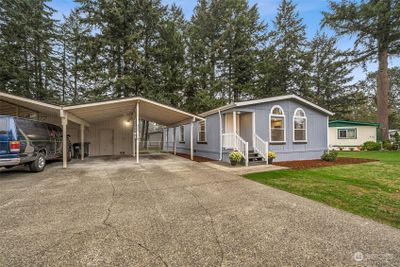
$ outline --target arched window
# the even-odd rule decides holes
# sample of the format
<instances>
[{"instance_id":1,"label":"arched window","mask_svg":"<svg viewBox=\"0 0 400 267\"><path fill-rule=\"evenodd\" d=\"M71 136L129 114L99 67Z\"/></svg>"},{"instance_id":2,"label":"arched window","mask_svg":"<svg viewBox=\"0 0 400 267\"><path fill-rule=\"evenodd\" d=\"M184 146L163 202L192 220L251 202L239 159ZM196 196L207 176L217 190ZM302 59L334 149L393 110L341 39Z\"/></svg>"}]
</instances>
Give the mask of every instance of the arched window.
<instances>
[{"instance_id":1,"label":"arched window","mask_svg":"<svg viewBox=\"0 0 400 267\"><path fill-rule=\"evenodd\" d=\"M297 108L294 113L293 122L293 141L296 142L307 142L307 118L305 113L303 109L299 108Z\"/></svg>"},{"instance_id":2,"label":"arched window","mask_svg":"<svg viewBox=\"0 0 400 267\"><path fill-rule=\"evenodd\" d=\"M271 110L269 117L270 122L269 127L270 125L270 142L274 143L279 143L286 142L285 125L285 117L283 109L279 106L273 106Z\"/></svg>"}]
</instances>

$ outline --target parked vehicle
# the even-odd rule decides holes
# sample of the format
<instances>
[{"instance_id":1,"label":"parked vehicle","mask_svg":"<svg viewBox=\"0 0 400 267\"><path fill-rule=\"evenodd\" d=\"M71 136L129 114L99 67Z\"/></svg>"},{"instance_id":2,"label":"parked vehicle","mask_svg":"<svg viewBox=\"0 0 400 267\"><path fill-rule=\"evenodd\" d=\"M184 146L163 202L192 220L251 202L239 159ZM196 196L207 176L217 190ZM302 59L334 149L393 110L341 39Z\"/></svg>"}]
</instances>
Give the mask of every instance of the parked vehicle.
<instances>
[{"instance_id":1,"label":"parked vehicle","mask_svg":"<svg viewBox=\"0 0 400 267\"><path fill-rule=\"evenodd\" d=\"M10 168L19 165L28 165L32 172L39 172L44 170L46 165L46 160L51 160L62 159L62 129L55 125L28 119L10 116L0 116L0 167ZM71 160L71 147L69 138L67 142L69 148L68 151L68 160Z\"/></svg>"}]
</instances>

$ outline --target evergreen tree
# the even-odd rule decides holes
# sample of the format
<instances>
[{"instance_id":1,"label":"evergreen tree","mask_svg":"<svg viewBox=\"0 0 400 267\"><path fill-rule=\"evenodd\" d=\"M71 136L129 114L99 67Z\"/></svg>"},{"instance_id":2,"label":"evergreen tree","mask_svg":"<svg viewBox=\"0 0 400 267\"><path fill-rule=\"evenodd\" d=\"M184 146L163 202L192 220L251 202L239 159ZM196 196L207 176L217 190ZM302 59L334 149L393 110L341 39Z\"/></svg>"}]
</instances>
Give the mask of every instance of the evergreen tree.
<instances>
[{"instance_id":1,"label":"evergreen tree","mask_svg":"<svg viewBox=\"0 0 400 267\"><path fill-rule=\"evenodd\" d=\"M268 52L273 52L276 65L274 79L276 79L277 88L273 89L275 94L283 94L292 93L307 97L308 95L308 76L310 60L310 54L307 50L307 43L305 31L305 26L296 9L296 5L290 0L282 0L278 9L278 14L273 22L274 28L270 35L272 49L268 50Z\"/></svg>"},{"instance_id":2,"label":"evergreen tree","mask_svg":"<svg viewBox=\"0 0 400 267\"><path fill-rule=\"evenodd\" d=\"M390 87L389 88L389 128L397 129L400 128L400 67L395 67L388 70ZM359 88L364 91L364 92L368 98L368 112L360 111L361 115L359 116L367 116L373 121L378 121L377 113L378 107L377 85L378 87L377 80L378 72L370 72L365 79L358 83Z\"/></svg>"},{"instance_id":3,"label":"evergreen tree","mask_svg":"<svg viewBox=\"0 0 400 267\"><path fill-rule=\"evenodd\" d=\"M56 26L53 17L54 10L47 5L48 1L42 0L3 0L0 9L0 62L1 66L0 77L0 85L1 89L14 94L41 100L55 100L57 97L55 89L56 81L55 55L54 48L56 36Z\"/></svg>"},{"instance_id":4,"label":"evergreen tree","mask_svg":"<svg viewBox=\"0 0 400 267\"><path fill-rule=\"evenodd\" d=\"M365 101L356 88L351 82L353 78L351 75L352 69L348 59L351 53L345 51L341 51L336 48L337 39L328 37L326 34L317 33L309 45L312 52L312 61L310 77L310 81L312 96L311 98L314 103L326 108L335 113L335 118L341 119L350 117L354 109Z\"/></svg>"},{"instance_id":5,"label":"evergreen tree","mask_svg":"<svg viewBox=\"0 0 400 267\"><path fill-rule=\"evenodd\" d=\"M396 0L373 0L353 1L343 0L339 3L330 1L331 12L324 12L324 24L330 26L340 35L355 35L356 39L354 49L356 51L355 60L359 62L364 62L372 60L377 60L379 64L377 100L378 104L378 116L383 132L384 139L388 139L389 121L389 111L388 107L389 93L388 60L389 55L400 55L400 2Z\"/></svg>"},{"instance_id":6,"label":"evergreen tree","mask_svg":"<svg viewBox=\"0 0 400 267\"><path fill-rule=\"evenodd\" d=\"M259 18L257 6L249 7L247 0L233 0L229 1L224 1L223 13L219 20L221 20L223 25L221 35L219 42L221 52L219 65L220 79L223 84L224 92L226 92L228 102L237 101L251 97L254 91L258 49L260 45L264 40L265 36L265 26L259 22Z\"/></svg>"},{"instance_id":7,"label":"evergreen tree","mask_svg":"<svg viewBox=\"0 0 400 267\"><path fill-rule=\"evenodd\" d=\"M60 74L60 86L62 98L62 102L67 102L71 101L74 103L80 102L86 99L86 94L90 89L90 83L87 83L86 75L86 69L89 67L85 65L87 54L85 48L90 29L81 23L81 19L77 10L72 10L68 17L64 17L64 21L60 27L59 48L59 55L60 59L58 67Z\"/></svg>"},{"instance_id":8,"label":"evergreen tree","mask_svg":"<svg viewBox=\"0 0 400 267\"><path fill-rule=\"evenodd\" d=\"M160 89L156 91L157 95L155 97L157 100L175 106L179 106L183 103L181 102L185 84L185 71L186 67L185 62L185 49L186 49L184 32L185 33L186 22L182 13L182 9L173 4L168 11L168 15L160 28L160 42L157 49L158 53L157 57L159 62L160 74Z\"/></svg>"}]
</instances>

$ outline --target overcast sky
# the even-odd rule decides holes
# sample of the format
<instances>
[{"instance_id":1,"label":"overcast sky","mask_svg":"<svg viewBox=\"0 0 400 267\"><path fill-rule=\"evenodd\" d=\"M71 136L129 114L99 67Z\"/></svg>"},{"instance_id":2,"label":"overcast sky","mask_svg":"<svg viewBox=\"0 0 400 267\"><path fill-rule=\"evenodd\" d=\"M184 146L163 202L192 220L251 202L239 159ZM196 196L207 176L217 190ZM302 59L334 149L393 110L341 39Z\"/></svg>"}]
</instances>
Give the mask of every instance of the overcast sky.
<instances>
[{"instance_id":1,"label":"overcast sky","mask_svg":"<svg viewBox=\"0 0 400 267\"><path fill-rule=\"evenodd\" d=\"M322 18L322 11L328 11L328 2L323 0L293 0L297 5L297 9L300 15L303 19L306 26L307 36L310 40L319 28L319 24ZM277 12L277 8L281 0L249 0L250 5L257 4L260 16L260 19L268 24L268 28L271 29L273 20ZM73 0L54 0L49 4L59 12L55 16L56 19L62 19L62 15L67 15L76 5ZM198 0L161 0L165 4L170 4L175 3L182 8L187 19L190 19L197 1ZM349 37L345 37L339 39L338 47L342 49L347 49L352 47L353 43L352 39ZM361 68L357 68L353 72L355 80L359 80L365 78L365 73ZM389 59L389 67L400 66L400 58ZM368 70L373 71L377 69L377 63L368 63ZM332 30L328 29L323 30L330 35L334 34Z\"/></svg>"}]
</instances>

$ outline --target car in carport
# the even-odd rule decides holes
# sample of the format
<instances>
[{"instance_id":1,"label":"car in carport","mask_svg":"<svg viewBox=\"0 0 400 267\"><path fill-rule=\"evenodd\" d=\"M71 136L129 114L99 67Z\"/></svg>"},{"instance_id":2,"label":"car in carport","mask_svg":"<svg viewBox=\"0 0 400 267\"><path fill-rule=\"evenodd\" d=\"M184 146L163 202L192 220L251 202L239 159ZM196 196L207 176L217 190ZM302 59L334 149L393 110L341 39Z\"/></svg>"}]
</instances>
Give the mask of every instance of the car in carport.
<instances>
[{"instance_id":1,"label":"car in carport","mask_svg":"<svg viewBox=\"0 0 400 267\"><path fill-rule=\"evenodd\" d=\"M32 172L39 172L45 169L47 160L53 160L62 159L62 130L59 126L34 120L11 116L0 116L0 167L12 168L12 167L20 165L27 165ZM71 159L71 149L69 149L68 158ZM71 142L67 142L69 148Z\"/></svg>"}]
</instances>

